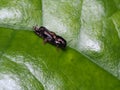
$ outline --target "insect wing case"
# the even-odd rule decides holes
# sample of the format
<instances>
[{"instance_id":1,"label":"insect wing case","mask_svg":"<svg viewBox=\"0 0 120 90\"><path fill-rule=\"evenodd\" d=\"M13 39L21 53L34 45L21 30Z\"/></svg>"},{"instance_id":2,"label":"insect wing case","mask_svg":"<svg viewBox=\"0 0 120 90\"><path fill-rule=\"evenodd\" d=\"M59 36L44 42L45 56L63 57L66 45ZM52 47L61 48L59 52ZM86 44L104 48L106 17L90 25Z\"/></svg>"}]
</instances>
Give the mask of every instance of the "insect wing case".
<instances>
[{"instance_id":1,"label":"insect wing case","mask_svg":"<svg viewBox=\"0 0 120 90\"><path fill-rule=\"evenodd\" d=\"M63 49L66 47L66 43L67 44L65 39L60 36L56 35L55 33L50 31L46 28L42 26L39 28L35 26L34 29L35 33L49 43Z\"/></svg>"}]
</instances>

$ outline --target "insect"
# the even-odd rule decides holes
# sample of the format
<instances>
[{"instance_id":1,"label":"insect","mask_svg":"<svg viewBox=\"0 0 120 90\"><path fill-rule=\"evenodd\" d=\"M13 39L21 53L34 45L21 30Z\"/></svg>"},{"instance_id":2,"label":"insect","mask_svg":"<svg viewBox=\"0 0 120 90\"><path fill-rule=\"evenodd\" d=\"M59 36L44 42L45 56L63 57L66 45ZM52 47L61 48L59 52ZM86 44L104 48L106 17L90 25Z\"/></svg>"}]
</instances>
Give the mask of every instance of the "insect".
<instances>
[{"instance_id":1,"label":"insect","mask_svg":"<svg viewBox=\"0 0 120 90\"><path fill-rule=\"evenodd\" d=\"M42 38L44 39L44 43L48 42L49 43L56 46L57 47L62 49L66 49L65 48L67 44L66 40L60 36L55 34L54 32L50 31L46 28L42 26L38 28L39 27L35 26L33 28L36 34Z\"/></svg>"}]
</instances>

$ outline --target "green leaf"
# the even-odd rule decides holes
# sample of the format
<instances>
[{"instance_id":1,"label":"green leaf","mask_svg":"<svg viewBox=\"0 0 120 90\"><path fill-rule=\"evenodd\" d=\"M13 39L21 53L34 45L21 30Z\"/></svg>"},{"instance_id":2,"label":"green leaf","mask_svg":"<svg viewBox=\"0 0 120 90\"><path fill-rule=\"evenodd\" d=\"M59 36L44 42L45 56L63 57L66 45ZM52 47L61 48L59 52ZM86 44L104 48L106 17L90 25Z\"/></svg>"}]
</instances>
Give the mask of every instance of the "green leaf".
<instances>
[{"instance_id":1,"label":"green leaf","mask_svg":"<svg viewBox=\"0 0 120 90\"><path fill-rule=\"evenodd\" d=\"M53 1L46 0L44 1L43 2L43 11L44 9L43 16L43 24L52 30L59 34L63 36L67 39L69 46L73 48L78 51L84 55L92 61L115 76L118 78L120 78L120 71L119 73L120 67L119 69L120 63L119 65L120 61L120 31L119 26L120 28L120 1L118 0L109 0L109 2L105 0L84 0L78 1L80 0L76 0L64 1L66 0L60 1L56 0L58 1L51 0Z\"/></svg>"},{"instance_id":2,"label":"green leaf","mask_svg":"<svg viewBox=\"0 0 120 90\"><path fill-rule=\"evenodd\" d=\"M0 2L0 25L1 27L5 27L17 29L21 29L21 28L25 30L28 29L30 30L33 26L34 25L41 25L42 21L41 23L42 17L42 13L41 15L42 11L41 0L0 0L1 4Z\"/></svg>"},{"instance_id":3,"label":"green leaf","mask_svg":"<svg viewBox=\"0 0 120 90\"><path fill-rule=\"evenodd\" d=\"M1 83L0 89L23 90L120 90L119 71L119 61L120 57L119 52L120 45L119 43L120 39L119 24L119 8L120 3L119 0L111 0L108 2L104 0L72 0L67 1L65 0L45 0L41 2L40 0L22 0L16 1L18 0L5 1L1 0L0 9L0 27L1 25L0 32L0 85ZM65 51L57 48L49 44L43 44L43 40L38 37L31 29L35 25L44 25L49 29L64 37L68 42L68 46ZM5 26L7 28L1 28ZM119 77L117 78L113 76ZM114 76L110 75L113 74Z\"/></svg>"},{"instance_id":4,"label":"green leaf","mask_svg":"<svg viewBox=\"0 0 120 90\"><path fill-rule=\"evenodd\" d=\"M1 33L0 34L1 37L0 44L1 55L0 60L1 60L0 65L0 72L1 82L7 83L6 82L10 80L11 80L12 83L6 85L2 84L1 88L5 88L9 87L13 89L13 88L28 89L32 90L35 89L41 90L43 88L46 90L67 90L67 89L71 90L75 90L80 89L87 90L91 88L91 90L112 90L112 89L116 90L120 89L120 81L90 61L82 55L74 50L70 48L67 48L66 51L58 50L54 47L48 44L44 45L42 40L37 37L33 32L20 30L18 31L2 28L0 28ZM7 36L2 36L2 35L6 35Z\"/></svg>"}]
</instances>

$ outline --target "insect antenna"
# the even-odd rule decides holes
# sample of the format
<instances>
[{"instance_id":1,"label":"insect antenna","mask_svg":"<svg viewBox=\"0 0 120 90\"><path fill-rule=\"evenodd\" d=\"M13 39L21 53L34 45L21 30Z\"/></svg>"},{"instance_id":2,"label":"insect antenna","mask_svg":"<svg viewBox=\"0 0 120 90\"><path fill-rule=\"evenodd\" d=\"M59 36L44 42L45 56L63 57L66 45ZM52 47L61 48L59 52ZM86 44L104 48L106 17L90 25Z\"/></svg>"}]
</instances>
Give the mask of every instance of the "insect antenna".
<instances>
[{"instance_id":1,"label":"insect antenna","mask_svg":"<svg viewBox=\"0 0 120 90\"><path fill-rule=\"evenodd\" d=\"M67 42L67 46L71 45L70 44L70 42L74 39L72 39Z\"/></svg>"}]
</instances>

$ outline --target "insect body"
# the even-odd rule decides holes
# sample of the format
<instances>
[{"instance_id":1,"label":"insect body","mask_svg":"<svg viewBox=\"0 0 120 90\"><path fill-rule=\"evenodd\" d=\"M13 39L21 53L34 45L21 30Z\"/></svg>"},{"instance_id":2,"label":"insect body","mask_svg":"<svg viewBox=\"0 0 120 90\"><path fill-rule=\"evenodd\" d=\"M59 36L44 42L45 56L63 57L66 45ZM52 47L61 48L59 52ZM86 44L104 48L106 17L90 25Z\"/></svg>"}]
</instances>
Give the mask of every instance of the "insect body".
<instances>
[{"instance_id":1,"label":"insect body","mask_svg":"<svg viewBox=\"0 0 120 90\"><path fill-rule=\"evenodd\" d=\"M60 36L56 35L54 32L50 31L46 28L42 26L39 28L35 26L34 29L36 34L45 40L43 41L46 42L47 42L60 48L64 49L66 46L66 40Z\"/></svg>"}]
</instances>

